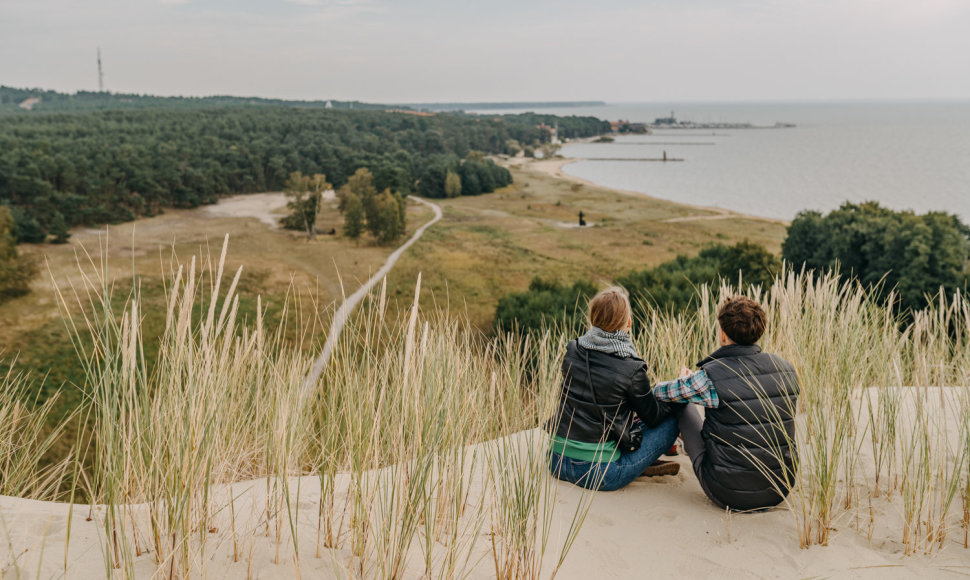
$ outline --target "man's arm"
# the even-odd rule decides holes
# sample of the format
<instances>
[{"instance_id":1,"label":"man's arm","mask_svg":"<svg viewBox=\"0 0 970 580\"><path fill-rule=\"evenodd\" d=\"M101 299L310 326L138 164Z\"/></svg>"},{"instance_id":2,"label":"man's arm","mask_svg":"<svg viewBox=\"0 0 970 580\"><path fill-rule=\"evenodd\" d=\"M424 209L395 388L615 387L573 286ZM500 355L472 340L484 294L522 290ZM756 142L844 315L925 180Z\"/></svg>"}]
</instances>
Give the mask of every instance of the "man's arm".
<instances>
[{"instance_id":1,"label":"man's arm","mask_svg":"<svg viewBox=\"0 0 970 580\"><path fill-rule=\"evenodd\" d=\"M656 398L661 401L677 403L694 403L710 408L716 408L719 404L719 398L712 382L704 369L673 380L659 383L654 388L653 393Z\"/></svg>"}]
</instances>

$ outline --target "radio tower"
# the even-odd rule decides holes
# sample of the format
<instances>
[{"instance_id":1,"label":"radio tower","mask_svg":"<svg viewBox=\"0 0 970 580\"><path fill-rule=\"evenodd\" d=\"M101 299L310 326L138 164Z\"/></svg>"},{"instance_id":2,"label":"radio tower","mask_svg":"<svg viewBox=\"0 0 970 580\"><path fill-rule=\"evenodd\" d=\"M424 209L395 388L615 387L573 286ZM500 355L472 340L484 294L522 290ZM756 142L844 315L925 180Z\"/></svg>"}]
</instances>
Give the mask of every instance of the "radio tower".
<instances>
[{"instance_id":1,"label":"radio tower","mask_svg":"<svg viewBox=\"0 0 970 580\"><path fill-rule=\"evenodd\" d=\"M99 92L104 92L103 78L103 74L101 56L100 47L98 47L97 52L98 77L99 88Z\"/></svg>"}]
</instances>

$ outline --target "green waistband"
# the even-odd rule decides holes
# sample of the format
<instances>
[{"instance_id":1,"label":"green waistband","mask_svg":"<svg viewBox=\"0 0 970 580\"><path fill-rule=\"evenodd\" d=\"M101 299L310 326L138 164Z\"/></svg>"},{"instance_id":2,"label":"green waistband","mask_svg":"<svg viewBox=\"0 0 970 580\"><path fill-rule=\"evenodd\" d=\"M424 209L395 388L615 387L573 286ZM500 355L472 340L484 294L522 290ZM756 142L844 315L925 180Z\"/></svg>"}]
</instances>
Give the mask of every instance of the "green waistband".
<instances>
[{"instance_id":1,"label":"green waistband","mask_svg":"<svg viewBox=\"0 0 970 580\"><path fill-rule=\"evenodd\" d=\"M616 447L615 442L610 441L598 443L581 442L553 435L550 439L550 451L575 460L599 463L613 462L619 458L620 454Z\"/></svg>"}]
</instances>

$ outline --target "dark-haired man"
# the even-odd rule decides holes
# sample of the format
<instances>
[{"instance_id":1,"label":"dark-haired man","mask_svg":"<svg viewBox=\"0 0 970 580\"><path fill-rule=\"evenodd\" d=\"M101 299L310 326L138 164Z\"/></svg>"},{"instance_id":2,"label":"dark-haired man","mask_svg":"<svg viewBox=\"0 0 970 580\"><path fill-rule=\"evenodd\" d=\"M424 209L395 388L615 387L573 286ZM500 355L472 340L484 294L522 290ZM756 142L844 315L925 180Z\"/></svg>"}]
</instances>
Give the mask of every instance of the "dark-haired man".
<instances>
[{"instance_id":1,"label":"dark-haired man","mask_svg":"<svg viewBox=\"0 0 970 580\"><path fill-rule=\"evenodd\" d=\"M684 366L680 378L658 384L654 390L655 398L663 401L687 403L680 414L679 425L685 448L703 491L719 507L737 511L754 510L775 506L784 499L793 483L796 451L795 446L794 419L799 387L796 371L788 361L777 355L762 352L757 344L765 330L767 316L758 303L746 297L733 297L724 302L718 312L718 336L720 348L698 363L699 370L693 373ZM701 417L699 406L706 407L706 415Z\"/></svg>"}]
</instances>

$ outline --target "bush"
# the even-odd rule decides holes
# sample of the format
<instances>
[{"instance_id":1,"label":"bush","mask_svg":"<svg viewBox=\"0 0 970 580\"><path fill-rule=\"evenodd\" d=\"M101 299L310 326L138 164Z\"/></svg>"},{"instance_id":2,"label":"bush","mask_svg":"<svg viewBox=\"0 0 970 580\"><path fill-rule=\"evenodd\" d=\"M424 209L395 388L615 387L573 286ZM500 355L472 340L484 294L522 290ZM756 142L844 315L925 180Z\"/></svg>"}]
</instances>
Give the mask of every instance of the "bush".
<instances>
[{"instance_id":1,"label":"bush","mask_svg":"<svg viewBox=\"0 0 970 580\"><path fill-rule=\"evenodd\" d=\"M585 327L585 311L588 300L597 292L595 287L590 281L580 280L569 286L535 277L526 292L508 294L500 299L496 309L495 324L497 329L506 331L515 330L521 332L540 331L553 325L564 325L566 330L577 332Z\"/></svg>"},{"instance_id":2,"label":"bush","mask_svg":"<svg viewBox=\"0 0 970 580\"><path fill-rule=\"evenodd\" d=\"M706 247L696 256L690 257L683 255L653 268L632 272L617 278L616 283L626 288L630 293L634 317L639 319L652 309L680 312L696 307L699 298L697 290L702 285L714 285L724 280L742 288L754 285L769 286L781 269L780 259L760 246L746 240L732 246L717 244ZM522 331L533 331L554 324L565 324L567 330L578 332L585 328L584 312L587 300L596 293L595 285L585 280L576 281L571 287L535 278L526 292L509 294L500 299L496 310L495 327L506 330L517 328Z\"/></svg>"},{"instance_id":3,"label":"bush","mask_svg":"<svg viewBox=\"0 0 970 580\"><path fill-rule=\"evenodd\" d=\"M698 255L691 257L681 255L654 268L630 273L617 279L617 283L625 287L630 293L635 316L641 316L651 307L677 312L695 307L698 299L697 288L704 284L715 285L722 279L738 286L739 279L742 287L753 285L768 286L781 269L780 260L763 247L746 240L731 246L716 244L704 248Z\"/></svg>"},{"instance_id":4,"label":"bush","mask_svg":"<svg viewBox=\"0 0 970 580\"><path fill-rule=\"evenodd\" d=\"M898 293L902 308L912 309L925 306L929 298L942 290L949 294L967 286L967 258L970 253L970 229L954 215L938 211L919 215L909 211L892 211L872 201L860 204L847 203L825 216L815 211L800 212L792 223L783 246L783 256L794 268L824 271L838 269L869 287L878 288L878 295L885 299L894 288Z\"/></svg>"},{"instance_id":5,"label":"bush","mask_svg":"<svg viewBox=\"0 0 970 580\"><path fill-rule=\"evenodd\" d=\"M0 206L0 302L27 294L30 290L30 282L36 274L37 269L34 263L18 254L14 234L15 226L11 210L4 206Z\"/></svg>"}]
</instances>

